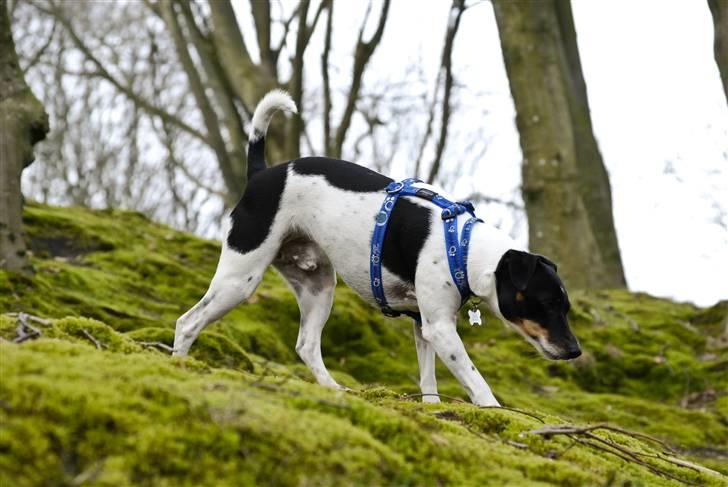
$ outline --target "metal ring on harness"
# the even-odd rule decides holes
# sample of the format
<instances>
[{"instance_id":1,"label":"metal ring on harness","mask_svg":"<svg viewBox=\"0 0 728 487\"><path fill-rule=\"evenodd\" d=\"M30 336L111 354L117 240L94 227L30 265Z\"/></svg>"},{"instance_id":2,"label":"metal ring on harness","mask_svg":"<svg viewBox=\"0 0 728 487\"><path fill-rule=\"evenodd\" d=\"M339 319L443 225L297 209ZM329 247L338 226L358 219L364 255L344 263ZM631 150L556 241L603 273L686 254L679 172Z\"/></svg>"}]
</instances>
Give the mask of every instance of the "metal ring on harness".
<instances>
[{"instance_id":1,"label":"metal ring on harness","mask_svg":"<svg viewBox=\"0 0 728 487\"><path fill-rule=\"evenodd\" d=\"M400 191L404 188L404 183L402 182L398 182L393 184L395 185L393 187L391 182L386 189L387 193L391 193L390 194L399 192Z\"/></svg>"}]
</instances>

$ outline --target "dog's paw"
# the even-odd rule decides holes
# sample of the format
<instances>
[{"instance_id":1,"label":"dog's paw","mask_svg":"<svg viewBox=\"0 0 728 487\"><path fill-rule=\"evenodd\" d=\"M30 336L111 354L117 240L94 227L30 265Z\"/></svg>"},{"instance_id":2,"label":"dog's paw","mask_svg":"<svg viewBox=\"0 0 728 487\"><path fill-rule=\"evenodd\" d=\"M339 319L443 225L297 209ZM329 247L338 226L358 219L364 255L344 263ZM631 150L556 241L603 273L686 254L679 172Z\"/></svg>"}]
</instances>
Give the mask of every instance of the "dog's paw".
<instances>
[{"instance_id":1,"label":"dog's paw","mask_svg":"<svg viewBox=\"0 0 728 487\"><path fill-rule=\"evenodd\" d=\"M425 403L432 403L430 404L440 403L440 397L435 395L424 395L422 398L422 402Z\"/></svg>"},{"instance_id":2,"label":"dog's paw","mask_svg":"<svg viewBox=\"0 0 728 487\"><path fill-rule=\"evenodd\" d=\"M501 407L500 403L496 400L495 399L491 401L485 401L481 403L474 403L476 406L481 407L493 408L497 408Z\"/></svg>"}]
</instances>

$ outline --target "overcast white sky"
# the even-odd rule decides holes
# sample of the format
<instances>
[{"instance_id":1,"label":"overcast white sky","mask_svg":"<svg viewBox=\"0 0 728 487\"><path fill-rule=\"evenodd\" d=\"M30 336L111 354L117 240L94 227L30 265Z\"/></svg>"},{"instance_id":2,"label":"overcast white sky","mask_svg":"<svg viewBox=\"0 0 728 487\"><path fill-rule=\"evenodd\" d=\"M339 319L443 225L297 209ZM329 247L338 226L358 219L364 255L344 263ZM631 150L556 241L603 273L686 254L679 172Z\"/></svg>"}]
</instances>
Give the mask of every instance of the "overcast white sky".
<instances>
[{"instance_id":1,"label":"overcast white sky","mask_svg":"<svg viewBox=\"0 0 728 487\"><path fill-rule=\"evenodd\" d=\"M629 288L708 306L728 296L728 171L728 112L712 50L712 24L707 2L691 0L621 0L606 2L573 0L573 9L595 133L611 178L616 225ZM458 95L460 110L453 115L455 131L478 124L486 126L490 144L473 178L465 178L456 185L457 196L466 196L474 187L490 195L512 200L520 181L521 155L511 99L491 4L485 1L465 11L454 49L454 69L457 80L465 85ZM373 59L369 78L405 76L405 68L416 61L430 78L436 74L450 0L394 0L383 41ZM365 2L336 1L334 62L345 75L350 70L350 54ZM510 226L504 210L490 206L479 209L480 216ZM307 53L311 61L320 57L320 46L313 42ZM448 147L449 165L457 164L458 146ZM528 232L523 224L516 227L516 237L525 243ZM245 26L246 5L237 9ZM394 177L410 176L395 169ZM306 88L315 90L315 76ZM470 103L483 105L475 111ZM476 114L487 109L485 118Z\"/></svg>"}]
</instances>

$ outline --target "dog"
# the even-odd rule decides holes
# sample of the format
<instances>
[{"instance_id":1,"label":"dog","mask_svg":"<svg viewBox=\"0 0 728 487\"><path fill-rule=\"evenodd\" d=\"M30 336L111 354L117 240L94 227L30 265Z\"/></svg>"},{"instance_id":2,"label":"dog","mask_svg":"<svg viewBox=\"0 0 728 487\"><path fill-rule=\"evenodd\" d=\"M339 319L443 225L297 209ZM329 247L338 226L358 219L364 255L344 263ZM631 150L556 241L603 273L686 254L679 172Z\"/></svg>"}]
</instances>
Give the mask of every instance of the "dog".
<instances>
[{"instance_id":1,"label":"dog","mask_svg":"<svg viewBox=\"0 0 728 487\"><path fill-rule=\"evenodd\" d=\"M252 295L271 263L288 283L296 295L301 315L296 351L320 385L342 389L327 370L321 355L321 334L330 313L338 275L367 302L376 305L370 283L370 247L375 219L392 179L354 163L319 157L304 157L268 168L265 159L265 134L275 111L298 112L295 103L285 92L276 90L265 95L254 111L248 147L248 185L239 203L223 221L222 249L216 272L204 297L177 320L173 353L184 357L202 330ZM474 405L500 406L493 393L470 359L456 330L456 315L462 299L452 280L444 244L439 207L421 198L401 197L392 211L382 249L382 283L387 302L393 310L421 314L413 328L420 373L420 385L424 402L438 402L435 368L436 354L463 386ZM470 291L486 303L495 315L508 324L549 359L571 359L581 355L580 345L568 326L569 298L553 263L545 257L522 251L508 235L485 222L473 225L467 261ZM443 195L441 190L422 183L416 184Z\"/></svg>"}]
</instances>

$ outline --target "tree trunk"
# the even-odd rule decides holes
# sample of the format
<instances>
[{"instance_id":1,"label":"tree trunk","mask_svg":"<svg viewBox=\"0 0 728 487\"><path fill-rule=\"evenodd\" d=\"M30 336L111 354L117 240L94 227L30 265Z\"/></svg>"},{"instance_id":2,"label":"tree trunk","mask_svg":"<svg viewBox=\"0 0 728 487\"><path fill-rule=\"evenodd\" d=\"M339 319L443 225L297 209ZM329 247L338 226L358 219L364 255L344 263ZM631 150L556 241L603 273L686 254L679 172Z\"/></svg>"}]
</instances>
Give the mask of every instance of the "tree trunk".
<instances>
[{"instance_id":1,"label":"tree trunk","mask_svg":"<svg viewBox=\"0 0 728 487\"><path fill-rule=\"evenodd\" d=\"M728 102L728 0L708 0L709 7L712 15L714 27L714 56L719 70L726 99Z\"/></svg>"},{"instance_id":2,"label":"tree trunk","mask_svg":"<svg viewBox=\"0 0 728 487\"><path fill-rule=\"evenodd\" d=\"M625 287L625 280L613 221L609 180L593 135L585 84L583 78L569 0L518 1L508 0L495 0L494 5L504 59L517 114L517 122L524 159L522 168L523 182L522 191L529 223L530 250L549 256L559 263L559 272L568 285L579 288L604 288Z\"/></svg>"},{"instance_id":3,"label":"tree trunk","mask_svg":"<svg viewBox=\"0 0 728 487\"><path fill-rule=\"evenodd\" d=\"M42 106L25 82L19 64L11 31L6 0L0 0L0 268L17 271L29 269L22 225L22 195L20 185L21 172L33 161L33 145L44 138L48 130L48 118Z\"/></svg>"}]
</instances>

